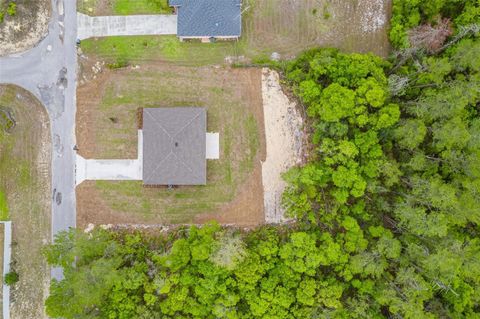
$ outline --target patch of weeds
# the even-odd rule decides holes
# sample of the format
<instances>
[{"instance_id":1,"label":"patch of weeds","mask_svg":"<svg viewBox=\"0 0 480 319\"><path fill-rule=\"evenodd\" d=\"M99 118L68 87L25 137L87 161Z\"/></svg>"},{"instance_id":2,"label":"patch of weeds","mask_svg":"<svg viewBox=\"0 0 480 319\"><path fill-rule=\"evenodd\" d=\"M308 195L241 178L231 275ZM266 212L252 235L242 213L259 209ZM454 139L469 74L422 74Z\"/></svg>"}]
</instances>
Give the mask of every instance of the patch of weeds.
<instances>
[{"instance_id":1,"label":"patch of weeds","mask_svg":"<svg viewBox=\"0 0 480 319\"><path fill-rule=\"evenodd\" d=\"M128 0L115 0L113 3L113 10L115 14L121 15L144 14L167 14L172 12L172 10L168 4L168 0L134 0L136 1Z\"/></svg>"},{"instance_id":2,"label":"patch of weeds","mask_svg":"<svg viewBox=\"0 0 480 319\"><path fill-rule=\"evenodd\" d=\"M326 21L327 20L331 17L331 15L329 11L329 5L327 4L326 3L323 7L323 17Z\"/></svg>"},{"instance_id":3,"label":"patch of weeds","mask_svg":"<svg viewBox=\"0 0 480 319\"><path fill-rule=\"evenodd\" d=\"M33 183L32 179L31 170L29 163L26 161L20 161L18 165L18 169L17 176L18 186L21 188L26 188Z\"/></svg>"},{"instance_id":4,"label":"patch of weeds","mask_svg":"<svg viewBox=\"0 0 480 319\"><path fill-rule=\"evenodd\" d=\"M169 37L170 38L165 38L165 39L161 48L161 52L163 56L169 59L176 60L181 54L181 50L180 43L178 39Z\"/></svg>"},{"instance_id":5,"label":"patch of weeds","mask_svg":"<svg viewBox=\"0 0 480 319\"><path fill-rule=\"evenodd\" d=\"M18 282L19 280L19 276L17 272L12 271L6 274L5 275L4 280L5 284L11 286Z\"/></svg>"},{"instance_id":6,"label":"patch of weeds","mask_svg":"<svg viewBox=\"0 0 480 319\"><path fill-rule=\"evenodd\" d=\"M115 62L106 64L107 68L112 69L118 69L123 68L128 66L128 62L125 60L121 58Z\"/></svg>"},{"instance_id":7,"label":"patch of weeds","mask_svg":"<svg viewBox=\"0 0 480 319\"><path fill-rule=\"evenodd\" d=\"M7 13L7 14L11 16L15 16L16 14L16 4L15 2L11 2L8 4Z\"/></svg>"},{"instance_id":8,"label":"patch of weeds","mask_svg":"<svg viewBox=\"0 0 480 319\"><path fill-rule=\"evenodd\" d=\"M9 220L9 211L7 201L5 194L1 189L0 191L0 220L3 221Z\"/></svg>"},{"instance_id":9,"label":"patch of weeds","mask_svg":"<svg viewBox=\"0 0 480 319\"><path fill-rule=\"evenodd\" d=\"M259 139L257 126L256 121L253 115L249 115L247 119L244 123L244 129L247 135L248 141L248 148L246 154L247 155L241 163L242 170L247 171L251 170L253 166L253 160L258 151L259 145Z\"/></svg>"},{"instance_id":10,"label":"patch of weeds","mask_svg":"<svg viewBox=\"0 0 480 319\"><path fill-rule=\"evenodd\" d=\"M0 129L4 131L5 132L10 132L15 126L15 121L12 114L11 110L8 109L0 106Z\"/></svg>"},{"instance_id":11,"label":"patch of weeds","mask_svg":"<svg viewBox=\"0 0 480 319\"><path fill-rule=\"evenodd\" d=\"M4 3L0 2L0 23L2 23L3 22L6 15L13 16L15 16L17 12L17 10L16 12L17 7L16 3L13 1L9 1Z\"/></svg>"}]
</instances>

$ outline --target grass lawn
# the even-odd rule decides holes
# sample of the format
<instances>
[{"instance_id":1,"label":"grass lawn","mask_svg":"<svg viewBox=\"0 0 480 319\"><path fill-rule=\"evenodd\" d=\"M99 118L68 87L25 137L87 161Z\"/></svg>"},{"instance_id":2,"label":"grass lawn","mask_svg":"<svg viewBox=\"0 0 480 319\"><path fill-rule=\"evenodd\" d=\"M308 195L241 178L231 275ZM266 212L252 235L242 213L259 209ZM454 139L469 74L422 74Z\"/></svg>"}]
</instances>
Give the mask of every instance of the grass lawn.
<instances>
[{"instance_id":1,"label":"grass lawn","mask_svg":"<svg viewBox=\"0 0 480 319\"><path fill-rule=\"evenodd\" d=\"M164 188L143 188L142 182L130 181L117 182L99 181L94 184L106 209L114 212L115 219L118 223L125 215L125 221L154 223L166 222L173 223L192 222L197 214L214 211L235 197L237 189L248 177L258 159L258 152L263 129L263 122L259 122L257 115L262 114L260 75L260 70L228 69L207 67L195 68L168 65L143 65L138 69L109 71L97 80L78 89L78 106L77 121L85 127L77 126L77 139L81 155L87 158L135 158L137 145L136 118L137 107L195 106L205 107L207 111L207 131L220 133L220 159L207 161L207 186L181 187L171 190ZM94 197L82 194L82 184L77 190L78 214L89 214L87 207L102 207L95 203L88 202ZM99 213L96 208L93 215ZM99 216L89 216L95 219Z\"/></svg>"},{"instance_id":2,"label":"grass lawn","mask_svg":"<svg viewBox=\"0 0 480 319\"><path fill-rule=\"evenodd\" d=\"M77 0L77 10L85 14L92 15L124 15L147 14L168 14L172 13L172 8L168 6L168 0Z\"/></svg>"},{"instance_id":3,"label":"grass lawn","mask_svg":"<svg viewBox=\"0 0 480 319\"><path fill-rule=\"evenodd\" d=\"M242 50L241 43L235 42L202 43L198 42L181 42L174 36L120 36L118 37L94 38L81 41L81 47L83 52L88 55L93 54L105 60L110 63L117 63L121 65L125 63L138 63L154 61L159 61L174 62L178 64L198 66L198 65L219 64L223 63L226 56L234 56L239 54Z\"/></svg>"},{"instance_id":4,"label":"grass lawn","mask_svg":"<svg viewBox=\"0 0 480 319\"><path fill-rule=\"evenodd\" d=\"M42 246L50 241L50 221L51 217L50 194L50 133L48 117L43 107L32 95L23 90L12 86L0 85L0 108L8 109L17 124L7 132L0 125L0 191L6 196L0 199L0 207L8 202L9 214L13 229L12 270L19 272L20 280L12 287L12 318L44 318L43 306L47 284L49 279L49 270L41 253Z\"/></svg>"}]
</instances>

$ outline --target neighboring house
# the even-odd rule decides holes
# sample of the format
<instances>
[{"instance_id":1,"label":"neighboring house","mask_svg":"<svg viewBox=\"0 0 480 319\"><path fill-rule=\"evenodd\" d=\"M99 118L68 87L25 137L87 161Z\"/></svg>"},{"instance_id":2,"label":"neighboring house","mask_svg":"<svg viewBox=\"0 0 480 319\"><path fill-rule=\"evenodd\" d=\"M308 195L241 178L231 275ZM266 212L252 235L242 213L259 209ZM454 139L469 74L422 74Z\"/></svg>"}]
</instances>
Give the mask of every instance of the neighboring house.
<instances>
[{"instance_id":1,"label":"neighboring house","mask_svg":"<svg viewBox=\"0 0 480 319\"><path fill-rule=\"evenodd\" d=\"M204 108L194 107L178 107L174 108L143 108L143 181L145 185L206 185L206 112Z\"/></svg>"},{"instance_id":2,"label":"neighboring house","mask_svg":"<svg viewBox=\"0 0 480 319\"><path fill-rule=\"evenodd\" d=\"M238 39L241 34L241 0L169 0L169 5L175 8L175 11L178 16L177 29L177 35L180 40L187 39L200 39L205 43L214 39Z\"/></svg>"}]
</instances>

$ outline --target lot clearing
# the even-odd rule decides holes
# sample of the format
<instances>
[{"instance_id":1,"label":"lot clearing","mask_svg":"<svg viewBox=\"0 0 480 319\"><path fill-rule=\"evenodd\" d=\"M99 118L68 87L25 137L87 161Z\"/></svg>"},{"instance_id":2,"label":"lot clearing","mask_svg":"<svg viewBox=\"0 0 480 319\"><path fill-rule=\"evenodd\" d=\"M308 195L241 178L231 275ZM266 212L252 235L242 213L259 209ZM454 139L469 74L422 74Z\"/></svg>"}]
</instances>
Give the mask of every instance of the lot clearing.
<instances>
[{"instance_id":1,"label":"lot clearing","mask_svg":"<svg viewBox=\"0 0 480 319\"><path fill-rule=\"evenodd\" d=\"M19 274L19 281L11 288L11 318L46 318L44 311L44 300L48 292L49 278L49 269L41 253L42 246L50 241L50 233L51 209L49 197L51 193L50 187L51 175L50 171L51 155L50 130L48 116L42 105L29 93L22 89L8 85L0 85L0 108L7 111L14 120L15 125L6 132L0 125L0 188L5 192L9 208L10 218L13 226L12 251L12 269Z\"/></svg>"},{"instance_id":2,"label":"lot clearing","mask_svg":"<svg viewBox=\"0 0 480 319\"><path fill-rule=\"evenodd\" d=\"M217 67L187 67L163 63L151 63L117 70L104 69L95 75L95 79L84 72L85 78L93 78L77 88L77 140L80 154L85 158L137 158L137 111L139 107L199 106L207 108L207 132L220 132L220 159L207 161L207 186L183 186L172 189L143 187L141 181L85 181L77 187L77 225L84 228L89 224L152 224L195 223L215 219L222 223L248 226L264 222L263 207L263 193L261 175L261 161L265 159L265 146L260 69L236 69ZM84 71L89 70L90 66L84 66Z\"/></svg>"},{"instance_id":3,"label":"lot clearing","mask_svg":"<svg viewBox=\"0 0 480 319\"><path fill-rule=\"evenodd\" d=\"M46 34L48 30L48 24L51 13L51 0L0 0L0 17L3 13L3 23L0 18L0 56L22 52L34 47ZM10 13L15 13L11 16L8 12L8 8L12 3L16 3L15 9L10 9Z\"/></svg>"},{"instance_id":4,"label":"lot clearing","mask_svg":"<svg viewBox=\"0 0 480 319\"><path fill-rule=\"evenodd\" d=\"M381 56L387 56L390 49L387 32L391 9L391 0L245 0L244 5L242 41L248 55L253 56L261 55L268 56L273 52L277 52L287 58L294 56L300 52L313 47L335 47L346 51L365 52L372 52Z\"/></svg>"}]
</instances>

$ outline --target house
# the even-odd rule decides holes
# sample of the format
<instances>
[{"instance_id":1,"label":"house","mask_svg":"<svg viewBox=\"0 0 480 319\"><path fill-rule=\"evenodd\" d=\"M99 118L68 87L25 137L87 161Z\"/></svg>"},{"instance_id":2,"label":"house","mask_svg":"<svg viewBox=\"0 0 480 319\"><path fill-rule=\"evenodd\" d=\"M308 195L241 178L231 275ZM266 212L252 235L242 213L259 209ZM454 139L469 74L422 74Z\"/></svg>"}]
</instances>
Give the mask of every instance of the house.
<instances>
[{"instance_id":1,"label":"house","mask_svg":"<svg viewBox=\"0 0 480 319\"><path fill-rule=\"evenodd\" d=\"M196 107L177 107L173 108L143 108L143 185L206 185L206 112L204 108Z\"/></svg>"},{"instance_id":2,"label":"house","mask_svg":"<svg viewBox=\"0 0 480 319\"><path fill-rule=\"evenodd\" d=\"M187 39L200 39L204 42L208 42L214 39L238 39L241 34L241 0L169 0L169 5L173 7L178 17L177 22L177 35L180 40Z\"/></svg>"},{"instance_id":3,"label":"house","mask_svg":"<svg viewBox=\"0 0 480 319\"><path fill-rule=\"evenodd\" d=\"M206 185L206 160L216 160L220 158L219 139L219 132L206 132L206 109L201 107L171 107L169 108L143 108L141 114L142 122L138 131L137 159L86 159L76 153L76 186L86 180L142 180L144 185L148 186L169 185Z\"/></svg>"}]
</instances>

